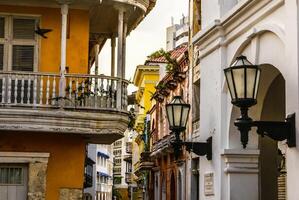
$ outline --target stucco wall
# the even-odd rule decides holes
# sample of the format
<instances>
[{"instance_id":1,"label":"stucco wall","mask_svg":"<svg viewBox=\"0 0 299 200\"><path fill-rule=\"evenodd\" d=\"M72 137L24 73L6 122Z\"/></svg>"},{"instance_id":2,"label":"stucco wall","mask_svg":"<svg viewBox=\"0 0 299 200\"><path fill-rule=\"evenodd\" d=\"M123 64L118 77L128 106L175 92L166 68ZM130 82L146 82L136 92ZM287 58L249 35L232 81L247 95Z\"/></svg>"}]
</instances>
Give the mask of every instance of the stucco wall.
<instances>
[{"instance_id":1,"label":"stucco wall","mask_svg":"<svg viewBox=\"0 0 299 200\"><path fill-rule=\"evenodd\" d=\"M0 13L11 14L21 14L34 15L40 17L40 28L53 29L53 31L46 34L48 38L46 39L39 37L40 43L39 60L38 71L47 72L59 72L60 68L60 51L61 29L61 12L59 8L28 7L22 6L8 6L0 5ZM89 14L87 10L80 10L70 9L68 17L69 17L68 22L70 23L68 27L69 33L69 39L67 39L67 59L66 66L69 66L69 73L88 73L88 52L89 30Z\"/></svg>"},{"instance_id":2,"label":"stucco wall","mask_svg":"<svg viewBox=\"0 0 299 200\"><path fill-rule=\"evenodd\" d=\"M48 161L46 181L46 200L50 200L59 199L60 188L83 189L84 175L85 145L81 137L62 135L39 133L6 133L2 132L0 135L0 151L19 152L46 152L51 154Z\"/></svg>"}]
</instances>

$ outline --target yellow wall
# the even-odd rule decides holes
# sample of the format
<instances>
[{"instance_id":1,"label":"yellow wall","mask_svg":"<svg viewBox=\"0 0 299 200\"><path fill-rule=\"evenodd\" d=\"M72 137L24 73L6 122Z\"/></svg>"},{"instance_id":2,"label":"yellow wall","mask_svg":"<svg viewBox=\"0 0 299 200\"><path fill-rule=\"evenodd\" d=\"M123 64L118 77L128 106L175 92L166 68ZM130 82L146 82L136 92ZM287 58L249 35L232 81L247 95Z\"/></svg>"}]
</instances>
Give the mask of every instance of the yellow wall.
<instances>
[{"instance_id":1,"label":"yellow wall","mask_svg":"<svg viewBox=\"0 0 299 200\"><path fill-rule=\"evenodd\" d=\"M40 15L40 27L42 28L53 29L53 31L47 34L48 38L46 39L38 36L40 41L39 64L39 71L46 72L59 72L60 64L60 51L61 29L61 13L59 8L51 8L16 6L8 6L0 5L0 13L25 14ZM70 32L70 37L67 41L67 66L69 66L69 73L88 73L88 63L89 19L89 14L87 10L79 10L71 9L69 12Z\"/></svg>"},{"instance_id":2,"label":"yellow wall","mask_svg":"<svg viewBox=\"0 0 299 200\"><path fill-rule=\"evenodd\" d=\"M83 189L84 175L85 147L85 143L82 137L76 136L52 134L30 133L3 133L3 131L0 135L0 151L29 152L45 152L50 153L50 157L48 163L47 173L46 192L46 200L55 200L59 198L59 188L79 188Z\"/></svg>"}]
</instances>

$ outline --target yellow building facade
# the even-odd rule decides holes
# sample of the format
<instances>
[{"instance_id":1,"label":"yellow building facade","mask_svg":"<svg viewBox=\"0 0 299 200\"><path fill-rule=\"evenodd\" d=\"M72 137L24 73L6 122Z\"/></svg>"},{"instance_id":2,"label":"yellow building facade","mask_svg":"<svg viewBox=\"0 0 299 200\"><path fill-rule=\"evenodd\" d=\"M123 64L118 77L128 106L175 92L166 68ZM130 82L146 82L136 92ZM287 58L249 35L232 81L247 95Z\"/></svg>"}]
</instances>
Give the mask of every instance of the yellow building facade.
<instances>
[{"instance_id":1,"label":"yellow building facade","mask_svg":"<svg viewBox=\"0 0 299 200\"><path fill-rule=\"evenodd\" d=\"M65 1L13 0L0 3L0 97L1 101L0 116L0 199L14 200L31 199L45 199L49 200L64 199L82 199L84 187L88 186L92 181L90 163L86 155L86 145L90 143L109 144L122 137L128 123L127 100L127 89L128 81L124 80L125 72L125 43L127 34L135 28L143 17L152 9L154 2L148 0L131 3L125 3L118 1L107 3L95 1ZM117 46L117 51L122 53L115 56L115 45L112 49L111 71L118 71L110 76L94 75L89 74L90 69L106 40L110 39L114 42L117 36L121 42ZM117 69L114 63L117 58ZM102 20L104 15L108 20Z\"/></svg>"},{"instance_id":2,"label":"yellow building facade","mask_svg":"<svg viewBox=\"0 0 299 200\"><path fill-rule=\"evenodd\" d=\"M141 174L142 168L142 161L141 154L149 147L146 147L145 140L146 140L144 130L146 118L152 106L152 102L151 100L154 93L156 89L155 88L159 80L159 71L160 67L157 65L139 65L136 69L134 77L134 85L139 88L136 94L136 110L137 116L136 120L135 127L137 134L133 143L133 171L135 174L135 181L138 183L142 182L143 175ZM143 194L142 188L138 188L137 192L133 194L134 199L138 199L142 198ZM146 139L149 141L149 138Z\"/></svg>"}]
</instances>

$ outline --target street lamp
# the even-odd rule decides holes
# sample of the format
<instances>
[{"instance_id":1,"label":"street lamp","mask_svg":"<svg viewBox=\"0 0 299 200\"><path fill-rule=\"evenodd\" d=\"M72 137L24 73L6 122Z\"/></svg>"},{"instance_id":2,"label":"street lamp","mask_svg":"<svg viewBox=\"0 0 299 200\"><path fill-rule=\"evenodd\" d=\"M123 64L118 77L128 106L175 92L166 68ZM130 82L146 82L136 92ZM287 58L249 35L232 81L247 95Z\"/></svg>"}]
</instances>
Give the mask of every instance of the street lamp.
<instances>
[{"instance_id":1,"label":"street lamp","mask_svg":"<svg viewBox=\"0 0 299 200\"><path fill-rule=\"evenodd\" d=\"M186 130L186 125L187 123L190 110L190 105L185 103L182 98L181 96L174 96L172 102L166 105L166 109L167 117L169 124L169 128L175 135L175 141L171 143L174 149L174 153L177 160L180 154L182 145L184 145L189 152L191 151L198 155L207 155L207 159L210 160L212 159L212 140L211 136L206 143L192 142L183 142L180 138L180 133Z\"/></svg>"},{"instance_id":2,"label":"street lamp","mask_svg":"<svg viewBox=\"0 0 299 200\"><path fill-rule=\"evenodd\" d=\"M241 112L241 117L236 120L234 124L237 126L241 134L241 141L244 149L248 142L248 134L252 127L257 127L257 133L262 136L266 135L273 139L277 141L281 141L287 139L287 143L289 147L295 147L296 145L295 115L296 114L292 114L287 117L285 121L281 122L273 121L253 121L248 115L248 109L257 103L257 97L261 71L260 67L258 65L254 65L249 62L245 56L239 56L233 64L229 68L224 69L224 73L226 78L226 82L231 96L231 103L236 106L240 108Z\"/></svg>"}]
</instances>

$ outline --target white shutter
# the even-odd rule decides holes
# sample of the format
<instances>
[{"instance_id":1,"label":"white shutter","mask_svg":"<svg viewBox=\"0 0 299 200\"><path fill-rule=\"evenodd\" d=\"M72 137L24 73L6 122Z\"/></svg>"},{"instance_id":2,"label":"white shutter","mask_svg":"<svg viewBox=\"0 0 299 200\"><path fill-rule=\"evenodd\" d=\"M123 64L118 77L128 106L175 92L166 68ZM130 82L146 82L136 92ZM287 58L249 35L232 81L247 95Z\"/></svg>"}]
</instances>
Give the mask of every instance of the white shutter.
<instances>
[{"instance_id":1,"label":"white shutter","mask_svg":"<svg viewBox=\"0 0 299 200\"><path fill-rule=\"evenodd\" d=\"M35 39L35 26L36 20L34 19L25 19L19 18L21 19L15 18L13 20L13 39Z\"/></svg>"},{"instance_id":2,"label":"white shutter","mask_svg":"<svg viewBox=\"0 0 299 200\"><path fill-rule=\"evenodd\" d=\"M32 45L13 45L12 68L13 70L20 71L33 71L34 57L34 46Z\"/></svg>"}]
</instances>

